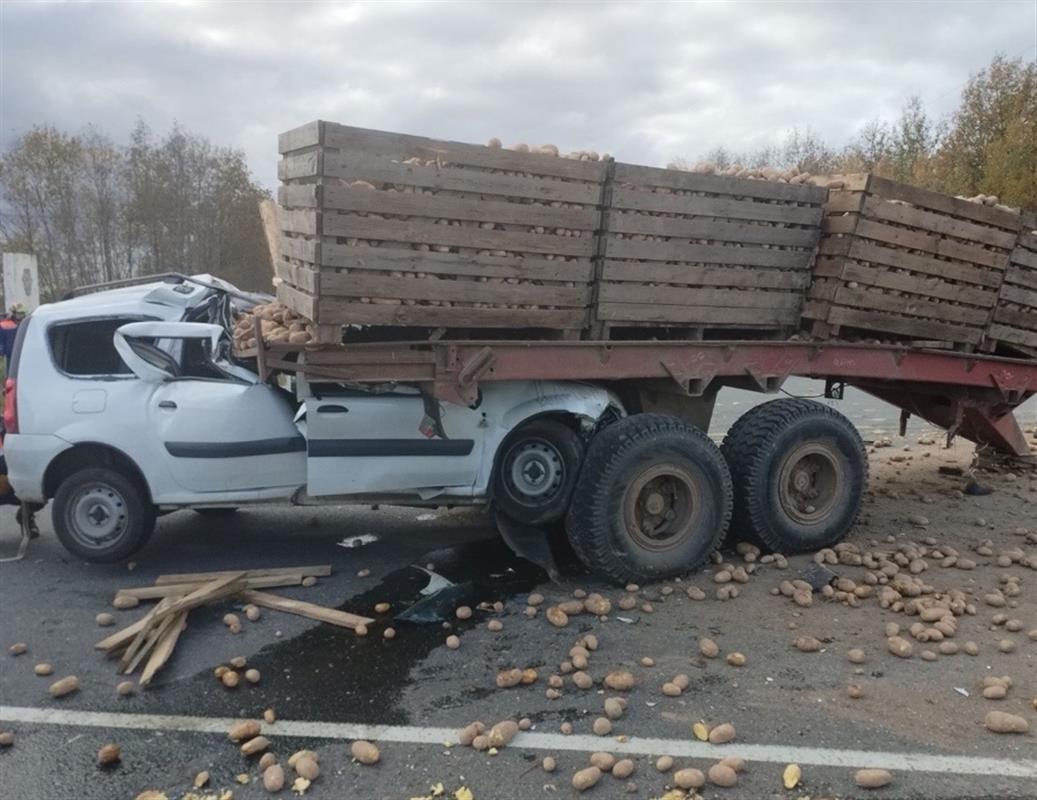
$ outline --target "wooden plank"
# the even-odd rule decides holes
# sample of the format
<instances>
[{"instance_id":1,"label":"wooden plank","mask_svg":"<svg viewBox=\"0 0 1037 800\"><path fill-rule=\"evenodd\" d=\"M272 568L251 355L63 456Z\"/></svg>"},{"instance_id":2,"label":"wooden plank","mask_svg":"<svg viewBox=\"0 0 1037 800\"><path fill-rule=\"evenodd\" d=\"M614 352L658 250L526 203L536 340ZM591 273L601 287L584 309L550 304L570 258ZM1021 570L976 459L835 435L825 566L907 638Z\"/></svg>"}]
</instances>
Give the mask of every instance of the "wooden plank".
<instances>
[{"instance_id":1,"label":"wooden plank","mask_svg":"<svg viewBox=\"0 0 1037 800\"><path fill-rule=\"evenodd\" d=\"M810 283L810 273L805 271L763 270L734 267L716 267L676 265L652 263L643 263L605 259L603 263L602 280L609 281L646 282L770 289L802 289Z\"/></svg>"},{"instance_id":2,"label":"wooden plank","mask_svg":"<svg viewBox=\"0 0 1037 800\"><path fill-rule=\"evenodd\" d=\"M864 199L867 195L863 192L848 191L842 190L829 190L827 199L824 204L824 210L826 214L836 212L840 213L847 212L860 212Z\"/></svg>"},{"instance_id":3,"label":"wooden plank","mask_svg":"<svg viewBox=\"0 0 1037 800\"><path fill-rule=\"evenodd\" d=\"M988 334L989 337L998 341L1002 341L1032 347L1037 347L1037 330L1032 332L995 323L989 325Z\"/></svg>"},{"instance_id":4,"label":"wooden plank","mask_svg":"<svg viewBox=\"0 0 1037 800\"><path fill-rule=\"evenodd\" d=\"M862 218L858 223L855 232L857 236L912 249L922 250L945 257L1003 270L1007 267L1008 254L966 244L922 231L899 228Z\"/></svg>"},{"instance_id":5,"label":"wooden plank","mask_svg":"<svg viewBox=\"0 0 1037 800\"><path fill-rule=\"evenodd\" d=\"M557 311L510 309L481 309L454 307L391 305L354 303L338 300L320 299L319 312L322 322L329 324L360 324L434 327L543 328L565 330L586 328L587 316L585 312L569 309Z\"/></svg>"},{"instance_id":6,"label":"wooden plank","mask_svg":"<svg viewBox=\"0 0 1037 800\"><path fill-rule=\"evenodd\" d=\"M822 223L822 232L827 235L846 234L851 234L855 232L857 224L860 219L858 214L847 213L842 215L834 216L829 215L824 217Z\"/></svg>"},{"instance_id":7,"label":"wooden plank","mask_svg":"<svg viewBox=\"0 0 1037 800\"><path fill-rule=\"evenodd\" d=\"M305 209L283 209L279 216L281 230L288 233L300 234L313 236L317 234L317 212Z\"/></svg>"},{"instance_id":8,"label":"wooden plank","mask_svg":"<svg viewBox=\"0 0 1037 800\"><path fill-rule=\"evenodd\" d=\"M314 184L294 184L286 185L282 184L278 189L278 204L283 208L293 208L314 209L318 208L318 186Z\"/></svg>"},{"instance_id":9,"label":"wooden plank","mask_svg":"<svg viewBox=\"0 0 1037 800\"><path fill-rule=\"evenodd\" d=\"M288 258L315 264L318 263L318 254L319 240L312 238L304 238L300 236L284 236L280 237L281 256Z\"/></svg>"},{"instance_id":10,"label":"wooden plank","mask_svg":"<svg viewBox=\"0 0 1037 800\"><path fill-rule=\"evenodd\" d=\"M886 246L862 239L857 239L852 242L847 254L850 259L885 265L886 266L992 288L997 288L1002 283L1002 273L994 269L980 267L965 263L942 260L932 255L910 253L898 248Z\"/></svg>"},{"instance_id":11,"label":"wooden plank","mask_svg":"<svg viewBox=\"0 0 1037 800\"><path fill-rule=\"evenodd\" d=\"M974 344L978 344L983 339L983 330L925 319L898 316L894 314L838 306L834 306L829 309L827 320L828 324L853 327L881 334L895 334Z\"/></svg>"},{"instance_id":12,"label":"wooden plank","mask_svg":"<svg viewBox=\"0 0 1037 800\"><path fill-rule=\"evenodd\" d=\"M314 180L321 175L322 160L322 153L316 151L312 152L302 152L285 155L278 164L278 180L285 181Z\"/></svg>"},{"instance_id":13,"label":"wooden plank","mask_svg":"<svg viewBox=\"0 0 1037 800\"><path fill-rule=\"evenodd\" d=\"M124 588L119 590L116 596L121 595L131 596L141 600L157 599L173 595L184 595L199 587L199 581L189 583L166 583L159 585ZM246 588L257 589L294 586L300 585L303 579L303 574L297 573L293 575L277 575L260 577L246 578Z\"/></svg>"},{"instance_id":14,"label":"wooden plank","mask_svg":"<svg viewBox=\"0 0 1037 800\"><path fill-rule=\"evenodd\" d=\"M731 307L666 306L642 304L613 303L599 303L598 316L604 320L618 322L626 321L721 326L731 327L788 326L798 324L798 310L762 309Z\"/></svg>"},{"instance_id":15,"label":"wooden plank","mask_svg":"<svg viewBox=\"0 0 1037 800\"><path fill-rule=\"evenodd\" d=\"M900 183L887 179L872 175L869 184L869 192L884 198L900 200L925 209L949 214L982 223L994 225L1012 231L1018 231L1021 223L1019 215L999 209L971 202L940 193Z\"/></svg>"},{"instance_id":16,"label":"wooden plank","mask_svg":"<svg viewBox=\"0 0 1037 800\"><path fill-rule=\"evenodd\" d=\"M323 176L351 180L364 180L375 184L386 183L415 186L437 190L509 197L525 197L538 200L567 202L595 206L600 200L600 186L596 183L571 182L538 178L528 178L447 166L442 167L408 164L363 152L330 152L324 153Z\"/></svg>"},{"instance_id":17,"label":"wooden plank","mask_svg":"<svg viewBox=\"0 0 1037 800\"><path fill-rule=\"evenodd\" d=\"M119 670L122 674L131 674L147 656L157 643L175 624L180 614L166 617L148 630L143 644L136 652L131 654L132 647L124 655L120 661Z\"/></svg>"},{"instance_id":18,"label":"wooden plank","mask_svg":"<svg viewBox=\"0 0 1037 800\"><path fill-rule=\"evenodd\" d=\"M398 248L368 248L334 244L324 244L322 250L324 273L329 266L376 271L426 272L430 274L463 275L540 280L572 281L579 283L588 283L594 273L591 259L565 260L550 260L534 257L476 255L472 254L423 252Z\"/></svg>"},{"instance_id":19,"label":"wooden plank","mask_svg":"<svg viewBox=\"0 0 1037 800\"><path fill-rule=\"evenodd\" d=\"M130 663L137 651L144 646L155 627L161 620L160 613L168 609L174 601L180 600L181 596L172 596L164 598L161 602L151 609L141 621L141 625L128 643L127 648L120 660L119 669L121 670Z\"/></svg>"},{"instance_id":20,"label":"wooden plank","mask_svg":"<svg viewBox=\"0 0 1037 800\"><path fill-rule=\"evenodd\" d=\"M324 126L324 147L350 151L361 151L384 157L413 157L475 167L521 172L587 181L600 181L604 175L605 161L583 161L542 154L523 152L474 144L359 128L326 122Z\"/></svg>"},{"instance_id":21,"label":"wooden plank","mask_svg":"<svg viewBox=\"0 0 1037 800\"><path fill-rule=\"evenodd\" d=\"M623 209L671 213L687 216L701 216L725 219L741 219L815 226L821 221L823 214L821 207L806 207L714 197L694 197L652 193L628 188L618 187L613 190L612 207Z\"/></svg>"},{"instance_id":22,"label":"wooden plank","mask_svg":"<svg viewBox=\"0 0 1037 800\"><path fill-rule=\"evenodd\" d=\"M320 273L315 269L292 263L284 262L281 268L280 278L294 288L299 289L308 294L316 295L320 293Z\"/></svg>"},{"instance_id":23,"label":"wooden plank","mask_svg":"<svg viewBox=\"0 0 1037 800\"><path fill-rule=\"evenodd\" d=\"M378 220L350 215L328 213L323 216L323 231L325 236L343 237L461 247L474 249L503 250L524 253L537 253L590 258L594 253L595 247L593 237L589 235L579 238L522 232L489 230L476 227L459 227L412 220Z\"/></svg>"},{"instance_id":24,"label":"wooden plank","mask_svg":"<svg viewBox=\"0 0 1037 800\"><path fill-rule=\"evenodd\" d=\"M910 296L901 295L895 296L864 288L853 289L843 284L836 294L835 301L838 305L884 311L906 316L921 317L976 326L984 326L989 320L989 311L966 306L958 306L947 303L933 302Z\"/></svg>"},{"instance_id":25,"label":"wooden plank","mask_svg":"<svg viewBox=\"0 0 1037 800\"><path fill-rule=\"evenodd\" d=\"M1037 314L1030 310L1015 309L1004 305L999 305L994 313L993 319L1000 323L1028 330L1037 330Z\"/></svg>"},{"instance_id":26,"label":"wooden plank","mask_svg":"<svg viewBox=\"0 0 1037 800\"><path fill-rule=\"evenodd\" d=\"M1031 290L1016 286L1010 285L1006 283L1002 288L1001 295L1002 300L1037 309L1037 290Z\"/></svg>"},{"instance_id":27,"label":"wooden plank","mask_svg":"<svg viewBox=\"0 0 1037 800\"><path fill-rule=\"evenodd\" d=\"M297 313L312 321L317 322L317 300L315 296L307 294L283 283L276 287L277 299Z\"/></svg>"},{"instance_id":28,"label":"wooden plank","mask_svg":"<svg viewBox=\"0 0 1037 800\"><path fill-rule=\"evenodd\" d=\"M348 274L324 273L322 284L322 300L340 297L369 297L479 303L522 304L584 308L591 300L590 287L585 285L580 287L546 286L480 282L471 279L453 280L434 277L419 278L413 277L402 278L352 271Z\"/></svg>"},{"instance_id":29,"label":"wooden plank","mask_svg":"<svg viewBox=\"0 0 1037 800\"><path fill-rule=\"evenodd\" d=\"M997 292L976 287L947 282L933 276L926 277L917 275L893 272L887 269L850 261L846 263L841 276L844 281L852 281L877 287L912 293L918 295L990 308L994 306L997 300Z\"/></svg>"},{"instance_id":30,"label":"wooden plank","mask_svg":"<svg viewBox=\"0 0 1037 800\"><path fill-rule=\"evenodd\" d=\"M750 246L740 247L720 245L695 245L672 240L668 242L645 242L617 239L609 234L606 253L611 258L616 258L738 265L785 269L809 269L813 260L813 252L804 250L781 250Z\"/></svg>"},{"instance_id":31,"label":"wooden plank","mask_svg":"<svg viewBox=\"0 0 1037 800\"><path fill-rule=\"evenodd\" d=\"M188 611L183 611L172 618L173 625L168 629L157 643L151 656L146 664L139 681L141 686L149 685L154 676L168 661L182 632L185 628Z\"/></svg>"},{"instance_id":32,"label":"wooden plank","mask_svg":"<svg viewBox=\"0 0 1037 800\"><path fill-rule=\"evenodd\" d=\"M165 574L159 575L155 580L155 586L181 583L203 583L235 576L242 575L247 580L279 576L325 577L332 574L332 566L329 564L286 567L257 568L240 571L225 571Z\"/></svg>"},{"instance_id":33,"label":"wooden plank","mask_svg":"<svg viewBox=\"0 0 1037 800\"><path fill-rule=\"evenodd\" d=\"M278 153L283 154L293 151L315 146L321 143L320 133L322 124L320 120L316 120L280 134L278 138Z\"/></svg>"},{"instance_id":34,"label":"wooden plank","mask_svg":"<svg viewBox=\"0 0 1037 800\"><path fill-rule=\"evenodd\" d=\"M277 595L253 590L246 590L242 595L244 600L259 606L297 615L339 626L354 629L359 625L372 625L375 620L346 612L302 601L295 600Z\"/></svg>"},{"instance_id":35,"label":"wooden plank","mask_svg":"<svg viewBox=\"0 0 1037 800\"><path fill-rule=\"evenodd\" d=\"M1013 251L1010 257L1010 262L1015 265L1029 269L1037 270L1037 250L1030 250L1021 246L1017 246Z\"/></svg>"},{"instance_id":36,"label":"wooden plank","mask_svg":"<svg viewBox=\"0 0 1037 800\"><path fill-rule=\"evenodd\" d=\"M155 620L165 618L186 610L237 594L243 590L246 584L246 573L242 571L231 573L224 577L215 578L201 585L197 589L182 597L174 599L165 608L161 602L156 608Z\"/></svg>"},{"instance_id":37,"label":"wooden plank","mask_svg":"<svg viewBox=\"0 0 1037 800\"><path fill-rule=\"evenodd\" d=\"M781 227L777 225L751 225L707 219L692 219L650 216L646 214L610 212L605 226L609 233L626 233L751 244L766 244L810 248L816 246L820 233L819 229Z\"/></svg>"},{"instance_id":38,"label":"wooden plank","mask_svg":"<svg viewBox=\"0 0 1037 800\"><path fill-rule=\"evenodd\" d=\"M281 231L279 219L279 210L277 204L271 199L265 199L259 202L260 217L271 260L271 264L275 275L280 275L279 268L281 262L280 253L280 247Z\"/></svg>"},{"instance_id":39,"label":"wooden plank","mask_svg":"<svg viewBox=\"0 0 1037 800\"><path fill-rule=\"evenodd\" d=\"M562 228L592 231L598 226L599 214L595 208L555 208L524 203L468 198L446 195L419 195L335 185L323 186L322 209L435 218L545 227L553 229ZM312 187L281 187L288 190L307 189Z\"/></svg>"},{"instance_id":40,"label":"wooden plank","mask_svg":"<svg viewBox=\"0 0 1037 800\"><path fill-rule=\"evenodd\" d=\"M868 196L863 205L862 214L866 217L884 222L891 222L961 239L1003 249L1012 249L1016 239L1016 233L955 218L944 214L933 212L894 202L875 196Z\"/></svg>"},{"instance_id":41,"label":"wooden plank","mask_svg":"<svg viewBox=\"0 0 1037 800\"><path fill-rule=\"evenodd\" d=\"M707 307L731 307L759 309L798 309L802 299L801 293L797 292L739 290L735 289L655 287L628 283L603 283L599 289L599 302L630 303Z\"/></svg>"},{"instance_id":42,"label":"wooden plank","mask_svg":"<svg viewBox=\"0 0 1037 800\"><path fill-rule=\"evenodd\" d=\"M129 644L151 621L151 610L145 616L128 626L112 634L95 644L95 648L108 652L111 652Z\"/></svg>"},{"instance_id":43,"label":"wooden plank","mask_svg":"<svg viewBox=\"0 0 1037 800\"><path fill-rule=\"evenodd\" d=\"M728 176L706 175L680 170L658 168L617 162L615 166L615 181L617 185L627 184L663 187L679 190L719 194L819 205L825 200L825 189L807 184L793 184Z\"/></svg>"},{"instance_id":44,"label":"wooden plank","mask_svg":"<svg viewBox=\"0 0 1037 800\"><path fill-rule=\"evenodd\" d=\"M1037 289L1037 270L1031 270L1015 265L1011 265L1007 271L1005 277L1005 283L1033 289Z\"/></svg>"}]
</instances>

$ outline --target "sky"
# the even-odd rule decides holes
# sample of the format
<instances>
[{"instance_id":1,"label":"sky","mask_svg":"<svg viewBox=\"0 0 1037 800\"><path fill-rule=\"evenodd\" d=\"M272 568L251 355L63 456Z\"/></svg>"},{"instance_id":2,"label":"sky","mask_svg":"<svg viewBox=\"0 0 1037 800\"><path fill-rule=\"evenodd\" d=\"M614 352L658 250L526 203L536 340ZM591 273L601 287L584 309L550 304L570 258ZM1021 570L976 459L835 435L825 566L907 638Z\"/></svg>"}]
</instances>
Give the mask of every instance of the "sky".
<instances>
[{"instance_id":1,"label":"sky","mask_svg":"<svg viewBox=\"0 0 1037 800\"><path fill-rule=\"evenodd\" d=\"M998 53L1029 59L1037 58L1037 0L870 2L461 2L42 2L0 1L0 140L5 145L36 123L74 130L90 124L123 141L138 117L160 133L175 121L218 144L241 148L258 180L271 189L276 184L277 134L314 119L470 142L552 143L564 150L593 149L632 163L662 165L676 157L695 158L720 145L738 151L776 143L793 128L810 128L835 146L843 144L870 119L893 119L913 94L936 116L952 113L965 80Z\"/></svg>"}]
</instances>

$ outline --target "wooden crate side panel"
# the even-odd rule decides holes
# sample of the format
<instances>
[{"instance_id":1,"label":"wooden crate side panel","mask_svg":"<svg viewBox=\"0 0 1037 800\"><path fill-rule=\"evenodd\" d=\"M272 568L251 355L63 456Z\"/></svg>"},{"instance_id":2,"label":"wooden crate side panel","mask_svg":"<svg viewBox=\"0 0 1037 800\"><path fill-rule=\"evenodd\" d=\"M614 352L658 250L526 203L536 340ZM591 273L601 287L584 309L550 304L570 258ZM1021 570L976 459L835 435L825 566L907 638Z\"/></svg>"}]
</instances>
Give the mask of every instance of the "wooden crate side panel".
<instances>
[{"instance_id":1,"label":"wooden crate side panel","mask_svg":"<svg viewBox=\"0 0 1037 800\"><path fill-rule=\"evenodd\" d=\"M285 283L280 283L276 289L277 299L286 306L304 317L316 323L323 322L318 316L317 298L307 293Z\"/></svg>"},{"instance_id":2,"label":"wooden crate side panel","mask_svg":"<svg viewBox=\"0 0 1037 800\"><path fill-rule=\"evenodd\" d=\"M1031 308L1021 308L1002 303L998 307L994 313L993 319L1002 324L1027 330L1037 330L1037 313Z\"/></svg>"},{"instance_id":3,"label":"wooden crate side panel","mask_svg":"<svg viewBox=\"0 0 1037 800\"><path fill-rule=\"evenodd\" d=\"M802 296L797 292L770 291L764 290L757 291L715 288L696 288L656 287L637 284L625 284L605 283L600 286L599 302L628 303L639 303L669 306L734 307L744 308L793 310L798 308L802 301Z\"/></svg>"},{"instance_id":4,"label":"wooden crate side panel","mask_svg":"<svg viewBox=\"0 0 1037 800\"><path fill-rule=\"evenodd\" d=\"M1011 249L1015 242L1016 236L1014 232L963 220L877 197L871 196L864 201L861 213L868 218L883 222L890 222L936 234L949 236L972 243L977 243L1001 249Z\"/></svg>"},{"instance_id":5,"label":"wooden crate side panel","mask_svg":"<svg viewBox=\"0 0 1037 800\"><path fill-rule=\"evenodd\" d=\"M469 328L536 328L562 330L579 330L587 326L587 313L570 310L557 311L489 308L484 309L394 304L358 303L335 299L321 298L318 304L322 324L357 324Z\"/></svg>"},{"instance_id":6,"label":"wooden crate side panel","mask_svg":"<svg viewBox=\"0 0 1037 800\"><path fill-rule=\"evenodd\" d=\"M1030 331L1019 328L1004 325L994 322L989 326L988 335L990 339L1030 347L1037 347L1037 330Z\"/></svg>"},{"instance_id":7,"label":"wooden crate side panel","mask_svg":"<svg viewBox=\"0 0 1037 800\"><path fill-rule=\"evenodd\" d=\"M782 250L757 247L734 247L722 245L693 245L675 241L663 242L642 242L618 239L609 234L607 238L607 255L611 258L707 264L728 264L768 268L809 270L813 259L812 250Z\"/></svg>"},{"instance_id":8,"label":"wooden crate side panel","mask_svg":"<svg viewBox=\"0 0 1037 800\"><path fill-rule=\"evenodd\" d=\"M839 287L834 300L837 305L855 308L889 312L904 316L919 317L980 327L988 323L989 315L987 311L970 307L930 301L902 295L889 295L879 291L861 287L851 289L847 284Z\"/></svg>"},{"instance_id":9,"label":"wooden crate side panel","mask_svg":"<svg viewBox=\"0 0 1037 800\"><path fill-rule=\"evenodd\" d=\"M679 170L641 166L616 162L614 182L621 187L629 185L667 188L672 190L773 200L814 205L819 205L825 200L825 189L807 184L794 184L771 181L700 174Z\"/></svg>"},{"instance_id":10,"label":"wooden crate side panel","mask_svg":"<svg viewBox=\"0 0 1037 800\"><path fill-rule=\"evenodd\" d=\"M973 305L985 308L991 308L996 304L998 295L995 290L957 284L932 276L924 276L902 272L896 272L866 263L847 261L841 273L843 281L854 282L878 288L893 290L919 296Z\"/></svg>"},{"instance_id":11,"label":"wooden crate side panel","mask_svg":"<svg viewBox=\"0 0 1037 800\"><path fill-rule=\"evenodd\" d=\"M867 331L873 331L904 336L970 344L978 344L984 336L981 329L941 322L934 320L908 317L877 311L833 306L828 312L826 322L833 325L858 328Z\"/></svg>"},{"instance_id":12,"label":"wooden crate side panel","mask_svg":"<svg viewBox=\"0 0 1037 800\"><path fill-rule=\"evenodd\" d=\"M765 270L727 266L697 266L645 263L604 259L601 278L605 282L615 282L656 283L744 288L802 290L809 284L810 276L805 271Z\"/></svg>"},{"instance_id":13,"label":"wooden crate side panel","mask_svg":"<svg viewBox=\"0 0 1037 800\"><path fill-rule=\"evenodd\" d=\"M897 200L924 209L950 215L1001 228L1011 232L1016 232L1020 229L1021 221L1020 215L996 208L974 203L948 195L900 183L887 179L872 175L868 185L869 193L888 200Z\"/></svg>"},{"instance_id":14,"label":"wooden crate side panel","mask_svg":"<svg viewBox=\"0 0 1037 800\"><path fill-rule=\"evenodd\" d=\"M808 226L816 226L821 220L823 213L819 206L800 206L717 197L681 196L670 194L659 194L627 187L618 187L613 190L612 206L619 209L647 212L664 213L725 219L738 219Z\"/></svg>"},{"instance_id":15,"label":"wooden crate side panel","mask_svg":"<svg viewBox=\"0 0 1037 800\"><path fill-rule=\"evenodd\" d=\"M700 306L664 306L649 304L600 302L597 309L599 318L606 322L620 324L625 322L640 323L654 323L660 325L677 325L723 327L790 327L798 324L799 309L761 309L738 306L724 307Z\"/></svg>"},{"instance_id":16,"label":"wooden crate side panel","mask_svg":"<svg viewBox=\"0 0 1037 800\"><path fill-rule=\"evenodd\" d=\"M853 239L846 254L848 259L866 262L926 275L938 276L943 278L995 289L1000 286L1004 274L999 269L976 266L968 263L944 260L932 255L908 252L902 249L863 239Z\"/></svg>"},{"instance_id":17,"label":"wooden crate side panel","mask_svg":"<svg viewBox=\"0 0 1037 800\"><path fill-rule=\"evenodd\" d=\"M278 138L278 153L283 154L318 146L321 142L321 131L323 122L316 120L280 134Z\"/></svg>"},{"instance_id":18,"label":"wooden crate side panel","mask_svg":"<svg viewBox=\"0 0 1037 800\"><path fill-rule=\"evenodd\" d=\"M744 244L762 244L791 247L812 248L818 243L820 232L817 228L797 228L739 222L730 222L708 218L656 217L638 213L630 213L617 210L608 213L605 227L611 234L626 234L656 236L684 239L707 240L699 243L722 242Z\"/></svg>"}]
</instances>

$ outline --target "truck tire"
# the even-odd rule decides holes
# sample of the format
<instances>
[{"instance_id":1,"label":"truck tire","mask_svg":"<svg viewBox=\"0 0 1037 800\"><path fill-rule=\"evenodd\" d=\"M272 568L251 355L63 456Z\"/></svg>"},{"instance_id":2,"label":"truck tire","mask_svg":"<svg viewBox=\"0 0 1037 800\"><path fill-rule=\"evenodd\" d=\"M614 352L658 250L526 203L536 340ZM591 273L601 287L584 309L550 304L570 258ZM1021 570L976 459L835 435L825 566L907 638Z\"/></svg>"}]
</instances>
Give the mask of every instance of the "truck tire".
<instances>
[{"instance_id":1,"label":"truck tire","mask_svg":"<svg viewBox=\"0 0 1037 800\"><path fill-rule=\"evenodd\" d=\"M536 419L520 426L505 439L494 475L493 496L496 507L513 520L527 525L538 526L556 522L564 517L579 473L585 447L577 433L560 421L549 419Z\"/></svg>"},{"instance_id":2,"label":"truck tire","mask_svg":"<svg viewBox=\"0 0 1037 800\"><path fill-rule=\"evenodd\" d=\"M753 408L736 421L725 438L721 449L731 470L735 494L735 511L731 526L732 536L757 541L776 552L789 553L814 551L834 544L843 538L857 517L867 482L868 464L863 442L855 427L845 416L825 405L805 399L778 399Z\"/></svg>"},{"instance_id":3,"label":"truck tire","mask_svg":"<svg viewBox=\"0 0 1037 800\"><path fill-rule=\"evenodd\" d=\"M52 515L55 531L62 544L73 554L91 562L113 562L123 559L142 548L154 531L156 515L155 509L141 486L121 472L107 467L85 467L74 472L62 481L55 495Z\"/></svg>"},{"instance_id":4,"label":"truck tire","mask_svg":"<svg viewBox=\"0 0 1037 800\"><path fill-rule=\"evenodd\" d=\"M733 507L730 472L716 445L701 431L672 416L638 413L606 428L591 441L567 517L567 529L574 551L588 568L618 584L659 579L692 571L705 562L724 537Z\"/></svg>"}]
</instances>

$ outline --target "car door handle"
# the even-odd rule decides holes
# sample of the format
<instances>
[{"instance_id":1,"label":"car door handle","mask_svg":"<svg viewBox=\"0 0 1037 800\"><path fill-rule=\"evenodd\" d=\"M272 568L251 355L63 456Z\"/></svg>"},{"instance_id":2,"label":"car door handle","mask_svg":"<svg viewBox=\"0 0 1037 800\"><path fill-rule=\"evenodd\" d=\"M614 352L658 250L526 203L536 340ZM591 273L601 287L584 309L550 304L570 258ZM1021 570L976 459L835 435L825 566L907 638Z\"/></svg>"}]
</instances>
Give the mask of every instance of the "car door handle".
<instances>
[{"instance_id":1,"label":"car door handle","mask_svg":"<svg viewBox=\"0 0 1037 800\"><path fill-rule=\"evenodd\" d=\"M341 405L322 405L317 408L318 413L335 414L341 414L348 413L348 408Z\"/></svg>"},{"instance_id":2,"label":"car door handle","mask_svg":"<svg viewBox=\"0 0 1037 800\"><path fill-rule=\"evenodd\" d=\"M158 407L164 409L168 409L173 410L177 409L177 404L173 401L167 400L163 400L158 403Z\"/></svg>"}]
</instances>

